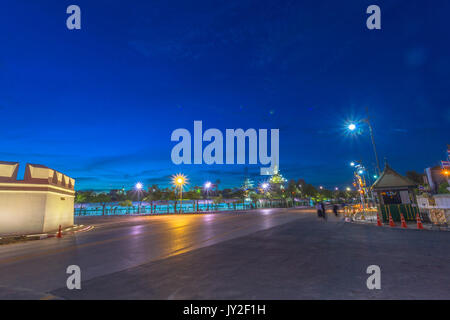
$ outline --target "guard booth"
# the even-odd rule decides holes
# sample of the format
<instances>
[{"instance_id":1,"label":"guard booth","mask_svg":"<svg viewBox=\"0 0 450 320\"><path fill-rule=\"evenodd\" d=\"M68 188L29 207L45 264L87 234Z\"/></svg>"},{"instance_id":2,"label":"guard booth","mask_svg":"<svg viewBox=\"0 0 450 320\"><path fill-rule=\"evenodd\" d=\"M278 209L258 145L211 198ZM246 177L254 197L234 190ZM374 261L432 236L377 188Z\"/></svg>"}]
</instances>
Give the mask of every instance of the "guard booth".
<instances>
[{"instance_id":1,"label":"guard booth","mask_svg":"<svg viewBox=\"0 0 450 320\"><path fill-rule=\"evenodd\" d=\"M419 212L416 202L414 192L416 185L413 181L401 175L395 171L386 163L384 170L380 176L372 186L373 194L378 198L379 210L382 216L383 222L388 222L390 213L394 221L401 221L400 214L401 211L406 221L415 221L416 216Z\"/></svg>"}]
</instances>

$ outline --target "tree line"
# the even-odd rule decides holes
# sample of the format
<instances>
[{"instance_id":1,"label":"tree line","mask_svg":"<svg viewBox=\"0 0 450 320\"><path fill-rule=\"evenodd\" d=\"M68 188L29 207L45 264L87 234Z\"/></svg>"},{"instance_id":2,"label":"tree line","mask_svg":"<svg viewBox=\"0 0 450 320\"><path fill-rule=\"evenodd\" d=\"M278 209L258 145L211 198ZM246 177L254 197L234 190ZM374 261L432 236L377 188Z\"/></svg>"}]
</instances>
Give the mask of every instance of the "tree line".
<instances>
[{"instance_id":1,"label":"tree line","mask_svg":"<svg viewBox=\"0 0 450 320\"><path fill-rule=\"evenodd\" d=\"M296 201L310 202L308 200L317 201L350 202L358 198L358 192L351 190L330 190L326 188L317 188L311 184L306 183L303 179L285 181L283 180L272 179L267 183L265 189L260 185L255 187L247 178L241 187L219 189L220 179L213 183L210 188L206 189L200 186L193 186L182 192L182 201L189 200L194 201L198 209L198 202L202 200L208 200L207 204L211 203L212 206L225 202L231 203L249 201L254 204L261 200L267 201L271 203L275 202L284 206L291 206ZM81 205L88 203L96 203L103 207L103 213L107 205L112 203L116 203L120 206L127 207L133 206L133 202L137 201L150 203L152 207L159 202L170 201L174 203L176 207L180 198L179 189L175 187L160 188L158 185L153 185L145 189L138 190L134 189L127 190L121 189L115 189L108 192L97 192L90 190L76 192L75 202Z\"/></svg>"}]
</instances>

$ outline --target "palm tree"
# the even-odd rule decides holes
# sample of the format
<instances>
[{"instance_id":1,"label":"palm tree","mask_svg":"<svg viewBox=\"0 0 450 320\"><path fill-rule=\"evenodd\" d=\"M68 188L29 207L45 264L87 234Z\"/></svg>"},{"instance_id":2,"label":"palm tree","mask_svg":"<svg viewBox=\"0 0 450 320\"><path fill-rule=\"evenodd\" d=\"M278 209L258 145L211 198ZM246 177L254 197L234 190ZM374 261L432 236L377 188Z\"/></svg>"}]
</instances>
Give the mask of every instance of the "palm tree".
<instances>
[{"instance_id":1,"label":"palm tree","mask_svg":"<svg viewBox=\"0 0 450 320\"><path fill-rule=\"evenodd\" d=\"M157 185L154 185L148 189L148 193L143 199L143 201L150 202L151 206L151 213L153 213L154 209L153 201L157 201L162 199L162 193L160 189L159 189Z\"/></svg>"},{"instance_id":2,"label":"palm tree","mask_svg":"<svg viewBox=\"0 0 450 320\"><path fill-rule=\"evenodd\" d=\"M82 213L83 205L84 204L87 202L87 196L85 192L78 192L77 190L75 198L75 203L80 204L80 214Z\"/></svg>"},{"instance_id":3,"label":"palm tree","mask_svg":"<svg viewBox=\"0 0 450 320\"><path fill-rule=\"evenodd\" d=\"M214 184L215 188L215 192L217 196L219 191L219 186L221 182L221 180L219 179L217 179Z\"/></svg>"},{"instance_id":4,"label":"palm tree","mask_svg":"<svg viewBox=\"0 0 450 320\"><path fill-rule=\"evenodd\" d=\"M251 191L250 196L251 199L255 209L257 208L257 203L260 198L261 200L261 195L254 192L252 192Z\"/></svg>"},{"instance_id":5,"label":"palm tree","mask_svg":"<svg viewBox=\"0 0 450 320\"><path fill-rule=\"evenodd\" d=\"M133 205L131 200L123 200L125 201L121 201L119 204L119 206L125 207L127 208L127 212L125 213L129 214L129 208L133 206Z\"/></svg>"},{"instance_id":6,"label":"palm tree","mask_svg":"<svg viewBox=\"0 0 450 320\"><path fill-rule=\"evenodd\" d=\"M215 205L215 210L218 210L218 206L221 202L222 203L223 200L222 195L218 195L220 196L214 197L213 201L214 207Z\"/></svg>"},{"instance_id":7,"label":"palm tree","mask_svg":"<svg viewBox=\"0 0 450 320\"><path fill-rule=\"evenodd\" d=\"M104 193L100 193L94 196L96 197L93 198L93 202L101 204L102 208L102 215L105 215L105 208L108 203L111 202L111 198L108 194Z\"/></svg>"},{"instance_id":8,"label":"palm tree","mask_svg":"<svg viewBox=\"0 0 450 320\"><path fill-rule=\"evenodd\" d=\"M168 201L168 206L167 204L168 210L169 213L169 202L170 200L174 201L174 213L177 213L177 209L178 197L176 193L176 192L178 188L176 187L172 187L174 188L166 188L165 196Z\"/></svg>"},{"instance_id":9,"label":"palm tree","mask_svg":"<svg viewBox=\"0 0 450 320\"><path fill-rule=\"evenodd\" d=\"M243 207L244 209L245 203L246 194L245 191L243 189L239 188L240 189L235 189L233 193L234 198L238 198L238 199L242 200Z\"/></svg>"},{"instance_id":10,"label":"palm tree","mask_svg":"<svg viewBox=\"0 0 450 320\"><path fill-rule=\"evenodd\" d=\"M194 202L194 206L193 210L194 212L198 212L199 210L199 200L202 199L201 188L197 187L194 187L185 193L187 199L195 201Z\"/></svg>"}]
</instances>

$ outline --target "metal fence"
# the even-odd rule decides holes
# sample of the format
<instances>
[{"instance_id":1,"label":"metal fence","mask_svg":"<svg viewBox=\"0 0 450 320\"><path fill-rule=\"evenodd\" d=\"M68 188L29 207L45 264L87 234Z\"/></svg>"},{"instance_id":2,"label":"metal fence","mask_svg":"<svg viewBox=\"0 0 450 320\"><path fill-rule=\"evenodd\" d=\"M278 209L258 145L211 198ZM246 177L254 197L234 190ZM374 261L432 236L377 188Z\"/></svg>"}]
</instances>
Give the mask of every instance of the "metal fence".
<instances>
[{"instance_id":1,"label":"metal fence","mask_svg":"<svg viewBox=\"0 0 450 320\"><path fill-rule=\"evenodd\" d=\"M194 213L199 213L221 211L232 211L247 210L259 208L284 207L290 207L294 206L294 203L281 200L274 200L272 201L242 202L225 202L216 204L214 203L199 203L192 201L183 201L182 205L173 203L159 204L152 205L147 203L143 204L133 203L133 206L108 205L104 206L82 205L78 205L74 211L75 216L87 216L110 215L120 215L155 214Z\"/></svg>"}]
</instances>

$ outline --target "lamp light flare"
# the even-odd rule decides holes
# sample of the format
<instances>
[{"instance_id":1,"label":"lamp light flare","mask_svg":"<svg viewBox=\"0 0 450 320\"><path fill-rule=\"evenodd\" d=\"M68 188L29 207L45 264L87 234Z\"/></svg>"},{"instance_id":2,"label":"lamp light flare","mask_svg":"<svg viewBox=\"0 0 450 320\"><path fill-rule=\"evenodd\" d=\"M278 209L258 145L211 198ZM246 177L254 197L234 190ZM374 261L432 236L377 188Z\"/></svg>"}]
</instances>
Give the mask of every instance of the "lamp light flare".
<instances>
[{"instance_id":1,"label":"lamp light flare","mask_svg":"<svg viewBox=\"0 0 450 320\"><path fill-rule=\"evenodd\" d=\"M353 124L349 124L348 127L348 128L350 131L354 131L356 129L356 125L352 123Z\"/></svg>"},{"instance_id":2,"label":"lamp light flare","mask_svg":"<svg viewBox=\"0 0 450 320\"><path fill-rule=\"evenodd\" d=\"M181 174L177 174L173 176L172 177L172 182L175 186L179 187L183 187L187 182L187 177L185 175Z\"/></svg>"},{"instance_id":3,"label":"lamp light flare","mask_svg":"<svg viewBox=\"0 0 450 320\"><path fill-rule=\"evenodd\" d=\"M205 189L209 189L211 186L212 185L211 182L209 182L209 181L204 184Z\"/></svg>"},{"instance_id":4,"label":"lamp light flare","mask_svg":"<svg viewBox=\"0 0 450 320\"><path fill-rule=\"evenodd\" d=\"M265 191L269 186L268 183L263 183L262 186L262 187Z\"/></svg>"},{"instance_id":5,"label":"lamp light flare","mask_svg":"<svg viewBox=\"0 0 450 320\"><path fill-rule=\"evenodd\" d=\"M141 182L137 182L135 185L135 187L137 190L141 190L143 188L143 184Z\"/></svg>"}]
</instances>

